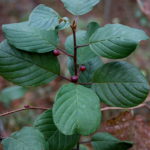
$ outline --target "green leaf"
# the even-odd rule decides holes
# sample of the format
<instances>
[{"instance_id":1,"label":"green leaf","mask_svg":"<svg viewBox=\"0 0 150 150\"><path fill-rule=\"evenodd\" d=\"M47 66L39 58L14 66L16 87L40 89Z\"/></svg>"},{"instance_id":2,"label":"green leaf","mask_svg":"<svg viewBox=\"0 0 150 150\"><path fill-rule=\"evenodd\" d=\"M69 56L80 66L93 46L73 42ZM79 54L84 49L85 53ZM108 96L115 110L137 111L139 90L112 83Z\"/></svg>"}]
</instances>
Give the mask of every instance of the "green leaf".
<instances>
[{"instance_id":1,"label":"green leaf","mask_svg":"<svg viewBox=\"0 0 150 150\"><path fill-rule=\"evenodd\" d=\"M133 143L128 141L121 141L110 134L109 133L101 132L103 133L98 133L93 136L92 139L92 144L94 148L94 150L127 150L132 147Z\"/></svg>"},{"instance_id":2,"label":"green leaf","mask_svg":"<svg viewBox=\"0 0 150 150\"><path fill-rule=\"evenodd\" d=\"M83 1L79 0L68 0L70 1L66 0L61 0L64 4L65 8L71 13L74 15L78 16L79 15L83 15L91 11L95 5L96 5L101 1L99 0L81 0Z\"/></svg>"},{"instance_id":3,"label":"green leaf","mask_svg":"<svg viewBox=\"0 0 150 150\"><path fill-rule=\"evenodd\" d=\"M80 146L80 150L88 150L90 149L86 146L81 144Z\"/></svg>"},{"instance_id":4,"label":"green leaf","mask_svg":"<svg viewBox=\"0 0 150 150\"><path fill-rule=\"evenodd\" d=\"M7 42L8 41L5 41L0 44L0 75L1 75L8 80L16 84L23 86L36 86L46 84L55 79L60 72L60 69L58 61L56 57L51 53L40 54L30 53L24 52L16 49L10 46Z\"/></svg>"},{"instance_id":5,"label":"green leaf","mask_svg":"<svg viewBox=\"0 0 150 150\"><path fill-rule=\"evenodd\" d=\"M80 85L72 84L73 83L62 86L57 95L55 101L53 109L53 116L55 124L60 131L66 135L79 134L83 135L87 135L91 134L96 131L99 126L101 117L99 100L96 94L90 89L84 87Z\"/></svg>"},{"instance_id":6,"label":"green leaf","mask_svg":"<svg viewBox=\"0 0 150 150\"><path fill-rule=\"evenodd\" d=\"M21 130L12 134L11 136L3 140L2 142L4 150L46 150L46 144L43 136L38 130L31 127L26 127Z\"/></svg>"},{"instance_id":7,"label":"green leaf","mask_svg":"<svg viewBox=\"0 0 150 150\"><path fill-rule=\"evenodd\" d=\"M64 17L59 20L61 20L60 24L55 28L58 30L62 30L70 27L70 23L69 19L70 18Z\"/></svg>"},{"instance_id":8,"label":"green leaf","mask_svg":"<svg viewBox=\"0 0 150 150\"><path fill-rule=\"evenodd\" d=\"M56 31L52 30L46 31L47 30L42 30L30 27L28 23L29 22L22 22L24 23L19 23L3 25L3 30L5 34L5 36L10 44L17 48L25 51L32 52L43 53L51 51L55 49L57 44L58 44L58 34Z\"/></svg>"},{"instance_id":9,"label":"green leaf","mask_svg":"<svg viewBox=\"0 0 150 150\"><path fill-rule=\"evenodd\" d=\"M0 102L1 100L4 104L8 105L11 101L22 98L25 94L27 92L27 88L26 88L19 86L11 86L13 87L8 87L4 89L1 91L0 92Z\"/></svg>"},{"instance_id":10,"label":"green leaf","mask_svg":"<svg viewBox=\"0 0 150 150\"><path fill-rule=\"evenodd\" d=\"M42 114L36 119L34 123L34 127L35 127L40 130L43 134L47 143L47 144L49 148L49 150L68 150L72 149L79 140L79 136L77 135L68 136L63 134L58 130L53 121L52 111L50 110L47 111Z\"/></svg>"},{"instance_id":11,"label":"green leaf","mask_svg":"<svg viewBox=\"0 0 150 150\"><path fill-rule=\"evenodd\" d=\"M149 38L145 33L144 31L132 28L119 24L109 24L95 31L95 32L91 37L89 41L90 43L90 47L93 52L99 56L102 56L107 58L116 59L123 58L129 56L136 48L140 41L145 40L146 40Z\"/></svg>"},{"instance_id":12,"label":"green leaf","mask_svg":"<svg viewBox=\"0 0 150 150\"><path fill-rule=\"evenodd\" d=\"M93 88L96 92L101 100L105 103L112 106L123 107L132 107L137 105L143 102L146 98L148 94L149 90L149 86L145 78L141 72L135 67L133 65L129 64L126 62L113 62L106 64L99 68L95 73L93 79Z\"/></svg>"},{"instance_id":13,"label":"green leaf","mask_svg":"<svg viewBox=\"0 0 150 150\"><path fill-rule=\"evenodd\" d=\"M84 72L80 72L79 81L79 82L84 83L91 83L92 81L93 75L98 68L103 65L103 64L102 60L98 57L95 57L93 58L89 61L84 64L85 67L86 65L86 70ZM74 66L73 61L72 59L68 59L68 67L71 75L74 75ZM91 85L84 85L87 87L91 87Z\"/></svg>"},{"instance_id":14,"label":"green leaf","mask_svg":"<svg viewBox=\"0 0 150 150\"><path fill-rule=\"evenodd\" d=\"M78 48L77 59L78 57L77 63L79 64L83 64L90 60L91 58L96 57L96 54L93 52L91 50L89 46L84 47ZM78 31L76 34L77 43L78 47L80 45L84 45L88 44L88 39L87 32L82 30ZM65 45L65 49L66 47L67 52L73 55L74 54L74 50L73 52L74 48L73 35L70 35L67 39Z\"/></svg>"},{"instance_id":15,"label":"green leaf","mask_svg":"<svg viewBox=\"0 0 150 150\"><path fill-rule=\"evenodd\" d=\"M87 36L90 38L95 31L100 27L98 23L96 22L90 22L87 27L88 31L87 32Z\"/></svg>"},{"instance_id":16,"label":"green leaf","mask_svg":"<svg viewBox=\"0 0 150 150\"><path fill-rule=\"evenodd\" d=\"M33 27L42 29L47 30L55 30L56 26L60 25L59 24L59 20L60 16L59 15L56 11L51 8L46 6L46 5L41 4L37 6L32 12L29 18L29 25Z\"/></svg>"}]
</instances>

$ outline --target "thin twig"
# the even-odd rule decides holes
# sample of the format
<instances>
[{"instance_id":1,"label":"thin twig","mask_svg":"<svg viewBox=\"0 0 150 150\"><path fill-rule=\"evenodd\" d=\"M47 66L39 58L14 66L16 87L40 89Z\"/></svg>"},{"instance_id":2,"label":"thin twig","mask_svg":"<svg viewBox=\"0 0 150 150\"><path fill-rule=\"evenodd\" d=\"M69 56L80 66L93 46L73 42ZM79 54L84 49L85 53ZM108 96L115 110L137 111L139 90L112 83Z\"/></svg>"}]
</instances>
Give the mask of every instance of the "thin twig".
<instances>
[{"instance_id":1,"label":"thin twig","mask_svg":"<svg viewBox=\"0 0 150 150\"><path fill-rule=\"evenodd\" d=\"M31 109L34 110L43 110L44 111L49 109L50 108L40 107L26 106L24 106L24 108L19 109L8 112L1 114L0 113L0 117L9 115L15 113L22 111L31 110ZM116 110L131 110L140 108L145 107L150 110L150 106L146 103L139 105L135 107L128 108L114 107L105 107L101 109L101 111Z\"/></svg>"},{"instance_id":2,"label":"thin twig","mask_svg":"<svg viewBox=\"0 0 150 150\"><path fill-rule=\"evenodd\" d=\"M124 109L129 110L131 110L144 107L148 108L150 111L150 108L148 104L144 103L144 104L139 105L135 107L128 108L114 107L105 107L100 110L102 111L115 110L126 110Z\"/></svg>"},{"instance_id":3,"label":"thin twig","mask_svg":"<svg viewBox=\"0 0 150 150\"><path fill-rule=\"evenodd\" d=\"M66 55L70 57L72 57L74 56L68 53L64 50L60 49L57 50L59 50Z\"/></svg>"},{"instance_id":4,"label":"thin twig","mask_svg":"<svg viewBox=\"0 0 150 150\"><path fill-rule=\"evenodd\" d=\"M86 45L82 45L76 46L76 48L80 48L89 46L89 44L84 44Z\"/></svg>"},{"instance_id":5,"label":"thin twig","mask_svg":"<svg viewBox=\"0 0 150 150\"><path fill-rule=\"evenodd\" d=\"M50 108L38 107L28 106L24 106L24 108L19 109L8 112L1 114L0 113L0 117L9 115L15 113L22 111L28 110L32 110L30 109L35 110L44 110L42 111L47 110Z\"/></svg>"},{"instance_id":6,"label":"thin twig","mask_svg":"<svg viewBox=\"0 0 150 150\"><path fill-rule=\"evenodd\" d=\"M91 143L91 140L87 141L81 141L80 144L86 144Z\"/></svg>"},{"instance_id":7,"label":"thin twig","mask_svg":"<svg viewBox=\"0 0 150 150\"><path fill-rule=\"evenodd\" d=\"M77 64L77 46L76 33L76 27L77 29L76 21L74 20L72 25L71 26L71 27L73 34L74 48L74 58L73 56L74 60L74 69L75 75L78 75Z\"/></svg>"},{"instance_id":8,"label":"thin twig","mask_svg":"<svg viewBox=\"0 0 150 150\"><path fill-rule=\"evenodd\" d=\"M77 145L77 150L80 150L80 142L78 142Z\"/></svg>"},{"instance_id":9,"label":"thin twig","mask_svg":"<svg viewBox=\"0 0 150 150\"><path fill-rule=\"evenodd\" d=\"M61 75L59 75L59 77L70 82L73 82L71 80Z\"/></svg>"}]
</instances>

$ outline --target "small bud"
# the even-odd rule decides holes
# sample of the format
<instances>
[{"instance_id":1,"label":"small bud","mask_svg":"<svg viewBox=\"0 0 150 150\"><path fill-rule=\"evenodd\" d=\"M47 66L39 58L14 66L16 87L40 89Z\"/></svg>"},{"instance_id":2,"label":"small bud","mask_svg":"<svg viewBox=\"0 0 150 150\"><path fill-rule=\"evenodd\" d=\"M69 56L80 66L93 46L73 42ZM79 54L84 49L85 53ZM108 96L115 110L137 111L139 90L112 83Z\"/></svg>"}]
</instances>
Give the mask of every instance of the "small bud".
<instances>
[{"instance_id":1,"label":"small bud","mask_svg":"<svg viewBox=\"0 0 150 150\"><path fill-rule=\"evenodd\" d=\"M81 66L80 68L80 72L81 70L82 72L86 70L86 66Z\"/></svg>"},{"instance_id":2,"label":"small bud","mask_svg":"<svg viewBox=\"0 0 150 150\"><path fill-rule=\"evenodd\" d=\"M60 54L60 50L56 50L58 49L54 50L53 49L53 53L55 56L59 56Z\"/></svg>"},{"instance_id":3,"label":"small bud","mask_svg":"<svg viewBox=\"0 0 150 150\"><path fill-rule=\"evenodd\" d=\"M74 75L76 76L72 76L71 79L71 81L75 83L78 81L78 76Z\"/></svg>"}]
</instances>

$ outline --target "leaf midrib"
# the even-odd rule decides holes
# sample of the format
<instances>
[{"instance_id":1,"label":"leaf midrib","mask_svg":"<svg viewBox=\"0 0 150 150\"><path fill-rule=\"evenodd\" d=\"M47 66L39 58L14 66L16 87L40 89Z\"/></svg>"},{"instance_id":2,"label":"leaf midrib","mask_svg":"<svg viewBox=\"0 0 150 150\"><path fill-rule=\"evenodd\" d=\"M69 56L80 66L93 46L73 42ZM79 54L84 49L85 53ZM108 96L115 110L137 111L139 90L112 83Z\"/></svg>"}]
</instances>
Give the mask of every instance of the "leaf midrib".
<instances>
[{"instance_id":1,"label":"leaf midrib","mask_svg":"<svg viewBox=\"0 0 150 150\"><path fill-rule=\"evenodd\" d=\"M23 60L24 60L32 65L35 65L39 68L47 71L48 72L55 74L57 74L53 72L48 70L48 69L36 63L34 63L30 60L25 59L22 57L18 57L20 56L14 55L12 54L7 51L7 52L2 50L3 49L1 49L3 52L10 55L11 56L12 56L22 61Z\"/></svg>"},{"instance_id":2,"label":"leaf midrib","mask_svg":"<svg viewBox=\"0 0 150 150\"><path fill-rule=\"evenodd\" d=\"M17 138L13 137L9 137L9 138L20 142L20 143L24 143L22 144L26 146L30 148L29 149L33 150L35 149L31 149L32 145L29 145L29 143L27 144L25 143L21 140Z\"/></svg>"}]
</instances>

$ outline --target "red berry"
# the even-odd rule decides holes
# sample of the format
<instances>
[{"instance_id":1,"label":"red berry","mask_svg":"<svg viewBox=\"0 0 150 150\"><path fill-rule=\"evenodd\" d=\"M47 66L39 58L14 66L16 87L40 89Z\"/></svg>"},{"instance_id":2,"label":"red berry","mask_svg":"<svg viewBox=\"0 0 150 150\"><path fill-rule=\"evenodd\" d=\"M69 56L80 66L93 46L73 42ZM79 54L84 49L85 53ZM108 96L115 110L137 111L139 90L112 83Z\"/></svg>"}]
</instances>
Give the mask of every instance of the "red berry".
<instances>
[{"instance_id":1,"label":"red berry","mask_svg":"<svg viewBox=\"0 0 150 150\"><path fill-rule=\"evenodd\" d=\"M53 53L55 56L59 56L60 54L60 50L56 50L58 49L54 50L53 49Z\"/></svg>"},{"instance_id":2,"label":"red berry","mask_svg":"<svg viewBox=\"0 0 150 150\"><path fill-rule=\"evenodd\" d=\"M75 75L71 77L71 81L75 83L78 81L78 76Z\"/></svg>"},{"instance_id":3,"label":"red berry","mask_svg":"<svg viewBox=\"0 0 150 150\"><path fill-rule=\"evenodd\" d=\"M86 66L81 66L80 69L80 71L85 71L86 70Z\"/></svg>"}]
</instances>

